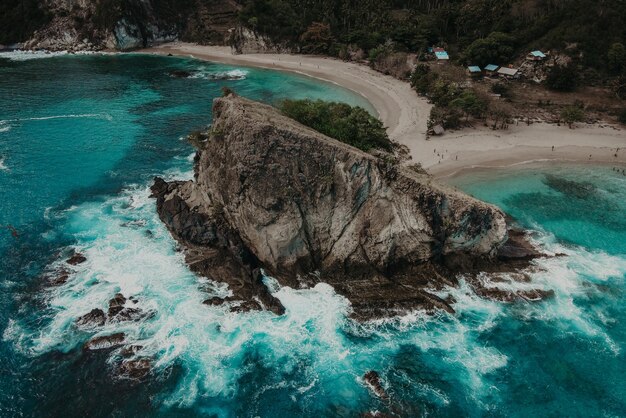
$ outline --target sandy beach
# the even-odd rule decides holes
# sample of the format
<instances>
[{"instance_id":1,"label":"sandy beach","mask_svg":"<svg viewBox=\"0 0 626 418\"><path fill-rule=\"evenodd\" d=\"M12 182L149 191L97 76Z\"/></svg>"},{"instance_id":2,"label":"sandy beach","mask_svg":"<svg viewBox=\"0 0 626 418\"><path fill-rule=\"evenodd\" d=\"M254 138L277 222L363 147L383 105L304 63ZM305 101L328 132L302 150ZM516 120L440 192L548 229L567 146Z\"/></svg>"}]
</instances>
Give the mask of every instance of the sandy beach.
<instances>
[{"instance_id":1,"label":"sandy beach","mask_svg":"<svg viewBox=\"0 0 626 418\"><path fill-rule=\"evenodd\" d=\"M408 147L412 158L411 163L419 163L436 177L447 177L471 168L503 167L531 162L571 162L613 164L626 169L626 130L615 127L578 124L574 129L550 124L512 125L506 130L494 131L483 127L447 133L440 137L426 138L427 121L431 106L414 92L408 83L377 72L366 66L325 57L284 54L257 54L233 55L229 47L205 46L176 42L140 51L147 53L189 56L215 62L296 72L339 85L360 94L370 102L387 128L391 139Z\"/></svg>"}]
</instances>

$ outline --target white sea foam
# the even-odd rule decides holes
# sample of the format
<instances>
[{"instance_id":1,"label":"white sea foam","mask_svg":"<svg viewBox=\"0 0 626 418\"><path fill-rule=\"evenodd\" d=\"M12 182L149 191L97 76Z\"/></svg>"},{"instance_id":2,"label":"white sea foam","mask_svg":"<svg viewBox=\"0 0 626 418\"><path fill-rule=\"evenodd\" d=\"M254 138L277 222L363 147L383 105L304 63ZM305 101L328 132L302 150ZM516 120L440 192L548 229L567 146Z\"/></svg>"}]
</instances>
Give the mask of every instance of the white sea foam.
<instances>
[{"instance_id":1,"label":"white sea foam","mask_svg":"<svg viewBox=\"0 0 626 418\"><path fill-rule=\"evenodd\" d=\"M79 51L71 53L67 51L49 51L43 50L39 51L21 50L17 50L13 51L0 52L0 59L4 58L13 61L24 61L36 59L41 59L50 58L68 55L72 54L75 55L85 55L102 54L106 54L106 53L90 51Z\"/></svg>"},{"instance_id":2,"label":"white sea foam","mask_svg":"<svg viewBox=\"0 0 626 418\"><path fill-rule=\"evenodd\" d=\"M0 123L0 133L9 132L11 130L11 126L7 124L4 124Z\"/></svg>"},{"instance_id":3,"label":"white sea foam","mask_svg":"<svg viewBox=\"0 0 626 418\"><path fill-rule=\"evenodd\" d=\"M533 284L511 282L505 285L514 290L538 287L555 290L555 299L536 304L507 305L478 297L463 279L459 287L443 290L438 294L454 296L456 315L442 313L432 316L417 312L399 318L357 324L347 320L351 305L328 285L320 284L311 289L294 289L280 286L276 280L266 277L264 282L286 308L286 314L279 317L267 312L231 313L228 308L202 305L202 301L211 296L227 296L230 292L225 286L197 277L189 271L168 232L159 220L147 188L136 186L109 201L85 203L55 215L66 220L66 231L79 239L76 249L87 256L87 261L75 267L68 282L50 292L47 303L52 311L52 319L43 330L26 330L13 321L3 336L25 352L36 355L52 350L68 351L79 346L91 336L124 332L128 342L143 346L137 356L152 357L157 374L178 363L183 369L177 388L160 399L165 405L191 407L197 400L215 396L230 398L237 392L240 378L251 371L248 359L252 349L256 358L272 370L272 380L258 388L258 393L279 387L289 391L293 400L300 402L340 402L348 407L358 402L359 390L364 390L361 377L367 370L376 369L384 375L389 359L407 345L426 353L430 352L457 374L466 387L466 396L488 409L487 400L498 396L498 391L488 381L487 376L509 363L507 356L480 338L512 313L523 319L535 318L553 323L565 332L578 332L604 342L614 353L620 351L598 324L608 320L601 312L585 311L574 302L589 291L588 280L606 281L626 273L626 261L618 257L560 246L548 235L540 236L539 242L553 252L567 252L568 256L539 262L547 271L533 273ZM90 336L76 328L75 319L95 308L107 309L109 299L117 292L137 298L139 309L156 312L152 319L138 322L109 323ZM450 403L448 395L430 384L412 382L419 392L440 405ZM191 172L181 173L174 170L165 174L167 178L191 177ZM347 335L363 338L367 344L355 344Z\"/></svg>"},{"instance_id":4,"label":"white sea foam","mask_svg":"<svg viewBox=\"0 0 626 418\"><path fill-rule=\"evenodd\" d=\"M5 158L0 156L0 171L10 171L8 166L7 166L5 162Z\"/></svg>"},{"instance_id":5,"label":"white sea foam","mask_svg":"<svg viewBox=\"0 0 626 418\"><path fill-rule=\"evenodd\" d=\"M200 69L188 78L204 79L207 80L243 80L248 76L248 71L239 69L232 70L220 72L212 72L205 69Z\"/></svg>"},{"instance_id":6,"label":"white sea foam","mask_svg":"<svg viewBox=\"0 0 626 418\"><path fill-rule=\"evenodd\" d=\"M86 118L99 119L111 121L114 119L110 114L71 114L67 115L60 115L46 116L14 119L0 120L0 127L11 122L37 121L41 121L57 119L65 119Z\"/></svg>"}]
</instances>

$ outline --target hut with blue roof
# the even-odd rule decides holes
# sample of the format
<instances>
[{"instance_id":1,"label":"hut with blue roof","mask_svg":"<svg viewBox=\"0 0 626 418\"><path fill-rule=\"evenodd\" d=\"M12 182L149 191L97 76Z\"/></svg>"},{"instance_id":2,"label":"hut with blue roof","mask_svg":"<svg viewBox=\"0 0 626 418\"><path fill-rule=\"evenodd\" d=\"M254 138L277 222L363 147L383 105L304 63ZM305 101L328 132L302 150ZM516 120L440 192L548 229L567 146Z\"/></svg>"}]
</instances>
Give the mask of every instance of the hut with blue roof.
<instances>
[{"instance_id":1,"label":"hut with blue roof","mask_svg":"<svg viewBox=\"0 0 626 418\"><path fill-rule=\"evenodd\" d=\"M484 67L485 74L489 76L493 76L497 74L497 69L498 71L499 66L494 64L490 64Z\"/></svg>"},{"instance_id":2,"label":"hut with blue roof","mask_svg":"<svg viewBox=\"0 0 626 418\"><path fill-rule=\"evenodd\" d=\"M527 59L531 61L543 61L547 56L543 52L539 50L534 50L536 51L532 51L528 54Z\"/></svg>"},{"instance_id":3,"label":"hut with blue roof","mask_svg":"<svg viewBox=\"0 0 626 418\"><path fill-rule=\"evenodd\" d=\"M482 75L482 71L480 67L478 66L468 66L467 68L470 76L476 78L481 76Z\"/></svg>"}]
</instances>

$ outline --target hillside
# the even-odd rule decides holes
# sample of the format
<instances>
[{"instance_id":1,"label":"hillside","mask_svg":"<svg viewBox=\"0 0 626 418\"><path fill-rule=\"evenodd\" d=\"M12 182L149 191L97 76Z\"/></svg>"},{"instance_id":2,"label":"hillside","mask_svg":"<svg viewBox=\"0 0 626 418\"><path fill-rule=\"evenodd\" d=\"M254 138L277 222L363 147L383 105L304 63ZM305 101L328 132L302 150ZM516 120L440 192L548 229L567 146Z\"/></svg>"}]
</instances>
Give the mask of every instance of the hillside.
<instances>
[{"instance_id":1,"label":"hillside","mask_svg":"<svg viewBox=\"0 0 626 418\"><path fill-rule=\"evenodd\" d=\"M130 0L45 0L4 0L0 6L0 44L22 42L32 38L34 31L60 25L67 32L74 30L97 45L107 33L119 32L123 26L136 33L144 43L161 38L174 37L198 43L224 43L228 30L240 24L277 41L282 41L303 52L323 53L331 55L344 55L350 52L375 57L383 48L419 53L432 45L444 45L451 51L453 58L461 61L470 59L472 52L484 46L488 54L499 54L511 59L531 48L564 51L586 69L618 75L626 69L626 53L618 45L626 40L626 3L619 0L594 1L590 0L452 0L363 0L312 1L298 0L152 0L148 1ZM490 44L485 44L484 39L495 33L506 34ZM590 78L595 74L584 74Z\"/></svg>"}]
</instances>

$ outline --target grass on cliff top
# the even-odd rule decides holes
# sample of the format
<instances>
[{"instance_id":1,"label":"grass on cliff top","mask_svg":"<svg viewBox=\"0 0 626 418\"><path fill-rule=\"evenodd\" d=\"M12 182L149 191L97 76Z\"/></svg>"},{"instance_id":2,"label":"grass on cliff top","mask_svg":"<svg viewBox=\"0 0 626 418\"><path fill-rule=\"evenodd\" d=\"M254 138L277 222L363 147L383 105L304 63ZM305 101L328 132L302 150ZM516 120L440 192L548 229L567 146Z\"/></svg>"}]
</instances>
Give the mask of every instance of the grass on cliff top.
<instances>
[{"instance_id":1,"label":"grass on cliff top","mask_svg":"<svg viewBox=\"0 0 626 418\"><path fill-rule=\"evenodd\" d=\"M305 99L307 100L284 100L279 107L283 114L325 135L365 151L369 151L373 149L392 151L392 144L381 121L374 117L361 107L355 107L342 103Z\"/></svg>"}]
</instances>

